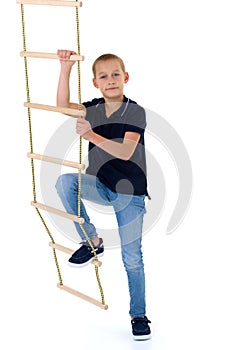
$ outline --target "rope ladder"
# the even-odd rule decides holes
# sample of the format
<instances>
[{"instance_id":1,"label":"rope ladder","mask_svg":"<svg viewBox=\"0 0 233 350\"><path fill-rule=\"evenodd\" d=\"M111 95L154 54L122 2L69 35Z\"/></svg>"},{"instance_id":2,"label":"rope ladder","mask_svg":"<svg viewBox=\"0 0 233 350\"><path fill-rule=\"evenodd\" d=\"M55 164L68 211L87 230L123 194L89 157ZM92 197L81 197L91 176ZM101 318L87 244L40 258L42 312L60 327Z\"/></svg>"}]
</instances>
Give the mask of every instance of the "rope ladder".
<instances>
[{"instance_id":1,"label":"rope ladder","mask_svg":"<svg viewBox=\"0 0 233 350\"><path fill-rule=\"evenodd\" d=\"M82 104L81 93L81 67L80 62L84 60L84 56L81 55L80 51L80 36L79 9L83 2L77 1L43 0L17 0L17 3L20 4L21 13L22 31L23 51L20 52L20 56L24 58L24 63L26 91L27 101L23 104L27 109L27 114L29 135L30 151L27 155L31 162L32 191L33 197L31 204L35 209L50 239L49 245L52 249L59 281L57 287L70 293L107 311L108 306L105 303L104 293L99 274L99 268L102 264L98 259L92 242L89 238L83 226L84 220L80 215L81 199L81 183L82 171L85 167L82 163L82 136L79 137L79 148L78 153L79 163L34 153L31 114L31 109L37 109L51 111L61 113L68 114L74 117L83 116L83 111L77 109L57 107L34 103L31 103L30 97L29 76L27 58L59 59L56 53L33 52L27 51L26 42L24 4L60 6L69 6L75 8L76 29L77 51L77 55L73 55L69 58L72 60L77 61L78 89L78 104ZM92 261L95 269L95 273L101 299L101 302L86 295L63 284L60 267L58 261L56 250L71 254L75 251L55 243L54 239L40 211L43 210L54 213L70 220L78 222L83 233L92 250L94 257ZM78 210L77 215L70 214L52 207L37 202L37 193L34 160L46 161L47 162L64 165L78 169L78 196L77 194Z\"/></svg>"}]
</instances>

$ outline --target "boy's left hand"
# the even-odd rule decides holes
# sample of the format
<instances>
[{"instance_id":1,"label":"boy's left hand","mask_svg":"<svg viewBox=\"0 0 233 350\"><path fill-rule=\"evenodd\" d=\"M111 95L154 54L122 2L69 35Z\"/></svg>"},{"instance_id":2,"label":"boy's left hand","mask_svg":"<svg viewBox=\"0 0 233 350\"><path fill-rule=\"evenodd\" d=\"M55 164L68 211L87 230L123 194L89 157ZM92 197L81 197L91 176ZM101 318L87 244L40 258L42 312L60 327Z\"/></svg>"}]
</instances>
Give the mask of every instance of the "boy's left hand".
<instances>
[{"instance_id":1,"label":"boy's left hand","mask_svg":"<svg viewBox=\"0 0 233 350\"><path fill-rule=\"evenodd\" d=\"M79 117L78 119L77 117L76 128L76 132L85 139L88 140L88 139L92 132L92 129L90 123L85 119L81 117Z\"/></svg>"}]
</instances>

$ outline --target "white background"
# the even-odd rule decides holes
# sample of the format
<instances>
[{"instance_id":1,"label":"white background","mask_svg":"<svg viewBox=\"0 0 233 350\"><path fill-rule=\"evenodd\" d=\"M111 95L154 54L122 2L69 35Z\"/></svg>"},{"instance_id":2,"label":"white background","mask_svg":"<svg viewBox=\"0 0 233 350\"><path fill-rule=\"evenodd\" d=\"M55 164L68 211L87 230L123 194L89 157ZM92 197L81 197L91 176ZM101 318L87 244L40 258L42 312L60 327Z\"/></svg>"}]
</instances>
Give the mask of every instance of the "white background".
<instances>
[{"instance_id":1,"label":"white background","mask_svg":"<svg viewBox=\"0 0 233 350\"><path fill-rule=\"evenodd\" d=\"M233 108L232 99L233 64L232 37L233 29L231 1L200 0L192 1L177 0L149 1L85 1L80 12L81 38L81 51L86 58L82 66L83 101L99 95L91 85L91 64L98 55L107 52L115 52L124 59L130 75L130 81L126 87L126 95L162 116L176 129L187 149L192 163L194 179L193 195L189 210L183 222L171 236L164 234L174 203L174 197L178 183L173 164L163 148L151 145L163 168L167 184L167 200L163 216L153 230L145 236L143 246L147 280L147 313L152 322L153 340L143 343L135 343L131 338L128 311L128 293L126 277L122 266L119 249L107 250L100 273L109 310L103 311L83 301L56 288L57 275L46 233L36 213L29 204L32 199L31 188L30 163L26 157L29 147L26 110L21 106L26 99L23 61L18 54L22 49L20 7L13 1L7 1L1 10L1 229L1 349L39 349L44 348L59 349L155 349L172 350L217 348L232 350L233 302L232 259L232 126ZM57 48L76 48L74 9L25 5L25 16L28 51L56 52ZM31 101L54 105L59 68L59 62L34 59L30 64ZM98 299L98 293L92 268L70 271L66 266L67 256L60 252L59 257L65 283ZM42 152L49 137L64 120L64 116L33 112L34 135L37 152ZM72 247L72 243L57 232L45 215L51 230L59 243ZM76 99L75 76L71 98Z\"/></svg>"}]
</instances>

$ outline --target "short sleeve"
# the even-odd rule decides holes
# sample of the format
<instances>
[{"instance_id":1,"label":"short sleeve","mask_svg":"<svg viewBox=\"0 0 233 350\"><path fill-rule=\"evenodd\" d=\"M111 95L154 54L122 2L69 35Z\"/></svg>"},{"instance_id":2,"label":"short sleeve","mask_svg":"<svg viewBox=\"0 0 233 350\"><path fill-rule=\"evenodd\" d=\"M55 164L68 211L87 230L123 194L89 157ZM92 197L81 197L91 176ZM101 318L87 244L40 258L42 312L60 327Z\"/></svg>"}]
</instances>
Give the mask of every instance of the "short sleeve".
<instances>
[{"instance_id":1,"label":"short sleeve","mask_svg":"<svg viewBox=\"0 0 233 350\"><path fill-rule=\"evenodd\" d=\"M144 108L136 104L130 104L130 105L127 111L124 116L125 129L126 133L127 131L132 132L136 132L140 134L143 134L145 130L146 126L146 117Z\"/></svg>"}]
</instances>

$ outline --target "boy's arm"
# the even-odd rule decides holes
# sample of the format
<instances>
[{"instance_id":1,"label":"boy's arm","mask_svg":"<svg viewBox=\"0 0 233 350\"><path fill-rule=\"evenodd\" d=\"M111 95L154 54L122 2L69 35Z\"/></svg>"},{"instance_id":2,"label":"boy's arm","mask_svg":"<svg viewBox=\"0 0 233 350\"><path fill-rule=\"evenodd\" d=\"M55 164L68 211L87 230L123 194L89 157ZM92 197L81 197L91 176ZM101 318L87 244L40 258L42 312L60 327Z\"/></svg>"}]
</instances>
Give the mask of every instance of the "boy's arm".
<instances>
[{"instance_id":1,"label":"boy's arm","mask_svg":"<svg viewBox=\"0 0 233 350\"><path fill-rule=\"evenodd\" d=\"M72 68L75 62L70 60L70 56L75 53L74 51L64 50L59 50L58 49L57 54L59 58L61 66L60 69L60 73L57 90L57 106L61 107L72 108L78 108L79 105L76 103L71 103L70 100L70 85L69 87L70 80L70 76Z\"/></svg>"},{"instance_id":2,"label":"boy's arm","mask_svg":"<svg viewBox=\"0 0 233 350\"><path fill-rule=\"evenodd\" d=\"M91 132L89 138L88 136L88 140L106 152L110 154L116 158L127 161L131 158L135 150L140 138L140 134L139 134L135 132L126 132L122 143L117 142L110 140L107 139L93 132ZM82 137L86 138L85 135Z\"/></svg>"},{"instance_id":3,"label":"boy's arm","mask_svg":"<svg viewBox=\"0 0 233 350\"><path fill-rule=\"evenodd\" d=\"M134 152L138 143L140 138L140 134L136 132L126 132L122 143L117 142L103 137L93 131L90 124L87 120L78 117L76 125L76 132L80 135L85 139L97 146L114 157L126 161L130 159Z\"/></svg>"}]
</instances>

